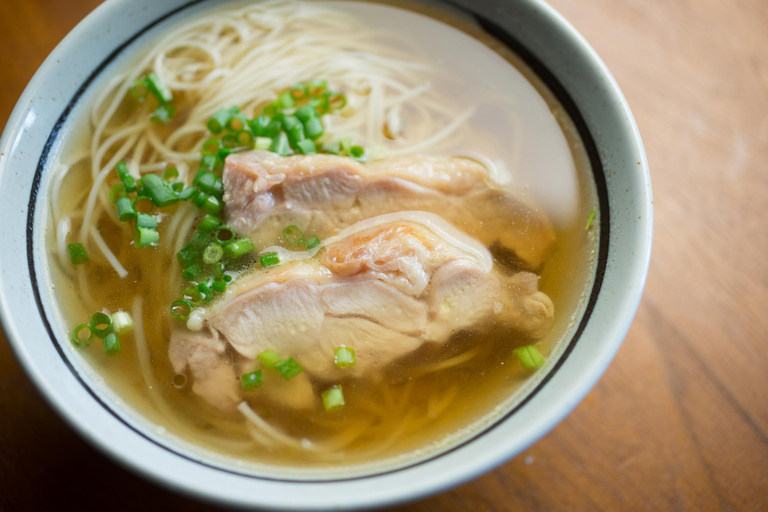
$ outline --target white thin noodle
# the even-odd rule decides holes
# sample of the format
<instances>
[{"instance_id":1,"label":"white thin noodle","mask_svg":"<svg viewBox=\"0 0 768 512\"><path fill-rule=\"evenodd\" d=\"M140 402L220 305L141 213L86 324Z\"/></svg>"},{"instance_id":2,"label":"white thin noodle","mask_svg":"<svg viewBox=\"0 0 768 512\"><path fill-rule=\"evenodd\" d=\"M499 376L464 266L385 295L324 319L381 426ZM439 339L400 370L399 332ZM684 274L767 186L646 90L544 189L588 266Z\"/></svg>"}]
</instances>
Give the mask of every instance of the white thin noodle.
<instances>
[{"instance_id":1,"label":"white thin noodle","mask_svg":"<svg viewBox=\"0 0 768 512\"><path fill-rule=\"evenodd\" d=\"M170 163L180 170L180 181L187 186L199 160L201 143L210 136L205 125L216 109L237 105L248 117L256 115L283 90L299 81L326 78L330 88L346 93L349 102L342 112L324 117L326 132L319 142L334 141L347 134L377 157L425 152L447 154L472 135L468 122L478 105L458 104L441 94L434 85L442 79L420 51L405 36L372 29L350 15L313 3L277 1L258 2L240 9L218 9L193 22L171 29L132 65L112 77L96 97L87 118L90 123L89 152L65 163L51 181L51 212L57 242L52 245L60 263L72 277L86 308L101 310L95 298L109 295L106 282L113 286L115 281L94 282L94 266L110 269L121 278L133 277L119 259L143 262L128 269L143 268L140 286L147 289L149 280L167 276L169 297L178 292L182 281L175 253L185 244L196 223L197 208L183 204L160 224L161 244L150 254L132 246L130 225L118 220L108 192L117 179L113 170L118 161L126 161L135 179L148 172L160 172ZM371 402L360 407L371 419L337 429L335 434L324 441L310 442L294 438L257 415L244 401L238 408L249 425L240 431L258 446L280 446L329 456L377 432L385 439L375 451L383 452L447 407L456 392L436 397L416 410L409 399L410 387L405 387L400 398L386 395L404 418L393 424L389 405ZM143 300L137 295L132 308L136 329L136 347L141 375L149 389L154 405L171 420L175 417L155 382L151 358L167 358L167 340L161 339L162 313L146 310L152 337L144 334ZM157 126L150 121L154 99L138 105L129 92L136 79L155 71L171 89L180 112L169 126ZM63 183L75 166L91 176L91 186L78 201L62 201ZM91 258L88 266L72 267L65 254L67 238L76 235L88 250L95 248L104 258ZM464 150L460 155L481 162L492 176L497 173L494 163L482 155ZM394 139L387 136L388 122L398 125ZM454 237L453 242L474 253L472 246Z\"/></svg>"}]
</instances>

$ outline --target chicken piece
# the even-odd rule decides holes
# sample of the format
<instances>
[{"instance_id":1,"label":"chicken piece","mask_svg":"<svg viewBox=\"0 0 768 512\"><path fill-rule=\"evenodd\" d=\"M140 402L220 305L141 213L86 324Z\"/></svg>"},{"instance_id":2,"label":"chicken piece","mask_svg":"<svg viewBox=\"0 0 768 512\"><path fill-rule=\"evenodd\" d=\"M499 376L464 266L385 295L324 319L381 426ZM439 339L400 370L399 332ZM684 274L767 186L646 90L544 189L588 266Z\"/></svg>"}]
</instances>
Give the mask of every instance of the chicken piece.
<instances>
[{"instance_id":1,"label":"chicken piece","mask_svg":"<svg viewBox=\"0 0 768 512\"><path fill-rule=\"evenodd\" d=\"M225 355L226 344L212 336L181 330L174 330L169 347L169 357L174 370L178 373L183 373L188 366L191 370L193 381L192 391L207 402L221 410L228 412L233 412L240 401L240 388L232 364Z\"/></svg>"},{"instance_id":2,"label":"chicken piece","mask_svg":"<svg viewBox=\"0 0 768 512\"><path fill-rule=\"evenodd\" d=\"M399 212L364 220L340 232L309 252L292 252L278 248L281 265L264 270L255 270L237 278L218 301L203 309L195 309L187 325L200 331L192 333L186 330L175 332L170 349L171 361L178 372L189 366L195 380L194 389L203 399L224 410L232 410L240 395L231 357L225 352L224 341L230 345L239 375L261 366L255 359L264 350L275 349L283 357L294 357L306 371L288 382L271 369L264 369L265 384L253 394L283 407L310 408L317 402L311 380L334 381L348 377L374 377L387 365L427 343L444 343L456 331L473 328L498 315L522 333L538 336L550 327L554 308L546 295L537 291L537 275L523 272L510 277L497 272L487 249L434 214L419 212ZM356 349L356 365L343 369L334 365L334 349L340 345Z\"/></svg>"},{"instance_id":3,"label":"chicken piece","mask_svg":"<svg viewBox=\"0 0 768 512\"><path fill-rule=\"evenodd\" d=\"M495 185L479 163L465 158L445 158L418 156L389 159L362 164L350 158L331 155L317 155L282 157L265 150L228 155L223 173L225 206L229 225L239 233L250 238L259 245L277 244L283 228L288 225L296 225L306 233L324 238L361 220L396 211L415 210L436 213L466 232L471 232L487 246L495 244L512 251L531 269L538 268L555 238L553 230L545 217L515 191Z\"/></svg>"}]
</instances>

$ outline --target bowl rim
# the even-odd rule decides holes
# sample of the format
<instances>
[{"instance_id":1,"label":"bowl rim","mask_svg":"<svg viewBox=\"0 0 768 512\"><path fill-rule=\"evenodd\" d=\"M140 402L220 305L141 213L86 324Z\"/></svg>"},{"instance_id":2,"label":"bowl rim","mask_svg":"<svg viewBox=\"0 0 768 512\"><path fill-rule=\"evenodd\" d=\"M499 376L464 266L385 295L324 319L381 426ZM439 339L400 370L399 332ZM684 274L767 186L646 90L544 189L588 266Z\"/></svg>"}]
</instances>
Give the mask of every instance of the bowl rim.
<instances>
[{"instance_id":1,"label":"bowl rim","mask_svg":"<svg viewBox=\"0 0 768 512\"><path fill-rule=\"evenodd\" d=\"M630 144L638 151L646 197L644 213L639 235L636 271L626 279L635 285L624 298L620 315L611 332L602 336L605 340L591 368L583 373L564 399L539 420L539 424L518 441L516 450L502 449L490 454L457 472L446 473L440 478L431 478L428 484L415 487L400 495L385 493L372 500L338 503L338 507L380 506L417 498L434 493L472 478L506 460L531 444L546 433L576 406L604 372L624 339L639 304L650 261L653 213L649 170L642 143L634 118L617 84L601 60L580 34L554 9L541 0L519 0L534 7L587 54L597 73L607 81L608 87L626 122L631 138ZM229 499L166 475L161 469L131 457L107 444L53 392L36 364L33 355L25 349L15 321L8 312L7 294L0 294L0 324L16 356L43 396L72 427L104 453L155 481L189 494L231 505L253 506L256 502ZM129 0L109 0L98 7L76 26L54 50L37 71L14 108L0 142L0 151L7 151L12 138L20 132L23 110L39 88L53 60L66 53L73 41L99 23L121 4L126 4ZM606 262L609 249L610 207L607 199L601 200L600 251ZM183 10L206 0L195 0L185 3L179 0L183 4L159 18L116 49L112 55L119 53L148 28ZM494 428L505 423L508 416L534 397L535 392L531 392L520 405L494 420ZM383 479L388 472L379 473L338 481ZM458 450L476 441L477 435L472 435L448 451ZM594 286L588 309L592 309L599 296L600 282ZM248 476L287 485L312 483ZM441 451L424 463L444 458L446 452ZM6 168L6 160L0 157L0 179ZM34 206L37 192L33 184L30 205ZM535 70L538 75L549 72L543 64ZM523 55L528 49L518 42L517 53ZM93 76L88 78L77 94L82 94ZM30 251L27 256L34 273L34 258ZM579 111L574 102L576 116L569 112L578 125ZM553 368L540 386L544 386L557 368ZM545 81L550 88L560 81L553 76L554 81ZM569 354L563 353L557 364L563 364ZM568 350L573 349L575 334L568 342ZM582 328L587 326L589 315L585 312ZM275 502L267 505L281 509L283 504ZM530 65L535 56L531 53L525 60ZM30 221L34 221L34 207L28 213ZM414 466L407 466L393 471L409 470ZM5 281L0 274L0 290ZM571 98L563 87L564 97ZM30 234L28 250L32 251ZM69 365L67 358L62 354L63 361ZM602 274L595 278L602 280ZM65 110L63 118L69 113Z\"/></svg>"}]
</instances>

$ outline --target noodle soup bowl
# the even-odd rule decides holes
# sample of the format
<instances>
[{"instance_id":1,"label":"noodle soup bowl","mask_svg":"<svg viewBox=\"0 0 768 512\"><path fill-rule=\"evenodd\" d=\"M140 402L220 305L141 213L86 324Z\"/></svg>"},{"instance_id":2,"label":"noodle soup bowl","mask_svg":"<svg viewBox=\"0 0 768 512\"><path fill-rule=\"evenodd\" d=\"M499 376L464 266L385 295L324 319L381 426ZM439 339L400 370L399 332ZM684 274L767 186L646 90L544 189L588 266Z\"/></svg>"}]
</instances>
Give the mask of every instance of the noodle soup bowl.
<instances>
[{"instance_id":1,"label":"noodle soup bowl","mask_svg":"<svg viewBox=\"0 0 768 512\"><path fill-rule=\"evenodd\" d=\"M652 233L652 198L648 168L640 136L627 103L612 76L586 41L553 9L540 0L453 0L449 6L471 16L479 26L515 51L556 96L577 127L589 157L598 198L599 244L594 281L583 293L584 304L562 349L521 392L515 402L489 416L484 424L438 448L394 465L312 476L300 471L251 471L243 463L225 462L171 435L161 426L131 409L127 402L104 385L100 376L76 355L54 299L45 240L52 169L63 140L77 136L71 122L88 96L107 79L113 63L141 49L143 44L179 17L210 4L206 1L109 0L82 21L49 56L21 96L0 140L0 209L3 219L3 243L0 247L0 311L4 332L27 373L53 407L82 436L106 454L157 483L199 498L232 506L295 510L326 509L341 510L388 505L430 495L475 477L514 457L550 430L574 408L601 376L625 337L639 303L648 268Z\"/></svg>"}]
</instances>

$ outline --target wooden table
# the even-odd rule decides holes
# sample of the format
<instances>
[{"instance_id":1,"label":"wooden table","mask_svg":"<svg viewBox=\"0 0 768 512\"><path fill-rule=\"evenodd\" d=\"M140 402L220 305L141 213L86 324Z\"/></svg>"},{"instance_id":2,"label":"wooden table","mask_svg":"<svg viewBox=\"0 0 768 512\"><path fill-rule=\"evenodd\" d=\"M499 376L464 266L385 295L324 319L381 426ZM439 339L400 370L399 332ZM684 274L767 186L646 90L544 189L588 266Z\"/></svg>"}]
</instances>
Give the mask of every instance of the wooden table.
<instances>
[{"instance_id":1,"label":"wooden table","mask_svg":"<svg viewBox=\"0 0 768 512\"><path fill-rule=\"evenodd\" d=\"M614 73L632 107L645 142L652 170L656 211L654 254L647 288L635 322L617 358L600 382L574 412L545 438L499 469L452 491L397 509L402 511L589 510L768 510L768 165L768 0L552 0L553 5L586 36ZM0 506L3 510L90 509L132 510L161 509L211 510L207 507L154 486L111 462L82 441L50 409L30 383L3 339L0 343ZM1 69L0 122L4 123L27 81L55 44L99 1L95 0L26 0L4 3L0 26Z\"/></svg>"}]
</instances>

